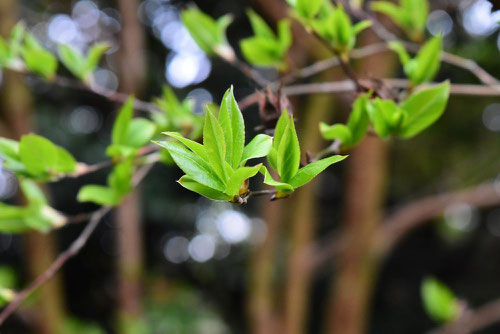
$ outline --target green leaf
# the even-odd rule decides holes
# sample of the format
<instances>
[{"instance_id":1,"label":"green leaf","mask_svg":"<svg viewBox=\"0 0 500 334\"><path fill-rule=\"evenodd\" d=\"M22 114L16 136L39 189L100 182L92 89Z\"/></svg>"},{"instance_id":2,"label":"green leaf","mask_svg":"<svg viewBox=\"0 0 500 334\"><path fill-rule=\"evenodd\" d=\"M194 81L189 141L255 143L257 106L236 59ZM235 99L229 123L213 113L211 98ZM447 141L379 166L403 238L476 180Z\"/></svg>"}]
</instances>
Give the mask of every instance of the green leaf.
<instances>
[{"instance_id":1,"label":"green leaf","mask_svg":"<svg viewBox=\"0 0 500 334\"><path fill-rule=\"evenodd\" d=\"M20 172L24 171L24 167L22 163L18 153L19 149L19 142L5 138L0 138L0 157L3 161L4 167L15 172Z\"/></svg>"},{"instance_id":2,"label":"green leaf","mask_svg":"<svg viewBox=\"0 0 500 334\"><path fill-rule=\"evenodd\" d=\"M415 85L432 80L435 76L439 69L440 65L440 55L442 48L442 36L435 36L426 43L419 51L415 59L415 63L411 66L408 74L410 78Z\"/></svg>"},{"instance_id":3,"label":"green leaf","mask_svg":"<svg viewBox=\"0 0 500 334\"><path fill-rule=\"evenodd\" d=\"M309 182L320 173L328 167L333 164L344 160L347 156L336 155L330 157L313 162L299 169L295 176L291 179L289 183L295 188L301 187Z\"/></svg>"},{"instance_id":4,"label":"green leaf","mask_svg":"<svg viewBox=\"0 0 500 334\"><path fill-rule=\"evenodd\" d=\"M261 168L262 164L258 164L258 165L250 167L241 167L235 170L233 174L230 177L226 186L225 193L233 197L239 195L241 195L247 191L241 191L243 183L248 179L254 176L258 173L260 168Z\"/></svg>"},{"instance_id":5,"label":"green leaf","mask_svg":"<svg viewBox=\"0 0 500 334\"><path fill-rule=\"evenodd\" d=\"M263 183L273 187L279 192L282 194L289 194L293 192L294 190L293 186L287 183L274 180L273 178L265 166L261 166L260 171L260 173L264 175L264 179Z\"/></svg>"},{"instance_id":6,"label":"green leaf","mask_svg":"<svg viewBox=\"0 0 500 334\"><path fill-rule=\"evenodd\" d=\"M400 61L402 65L406 66L410 61L411 60L410 56L401 42L397 41L393 41L388 44L389 49L390 49L397 53Z\"/></svg>"},{"instance_id":7,"label":"green leaf","mask_svg":"<svg viewBox=\"0 0 500 334\"><path fill-rule=\"evenodd\" d=\"M246 161L250 159L263 157L268 155L271 149L272 145L272 137L263 134L259 134L252 139L245 147L242 154L241 165L245 165Z\"/></svg>"},{"instance_id":8,"label":"green leaf","mask_svg":"<svg viewBox=\"0 0 500 334\"><path fill-rule=\"evenodd\" d=\"M443 113L446 107L449 95L450 83L447 81L438 86L426 89L413 94L399 106L404 110L405 110L407 115L401 127L399 135L404 138L409 138L414 136L428 127L438 120Z\"/></svg>"},{"instance_id":9,"label":"green leaf","mask_svg":"<svg viewBox=\"0 0 500 334\"><path fill-rule=\"evenodd\" d=\"M313 18L319 11L323 2L323 0L296 0L295 5L296 3L295 7L298 13L305 18Z\"/></svg>"},{"instance_id":10,"label":"green leaf","mask_svg":"<svg viewBox=\"0 0 500 334\"><path fill-rule=\"evenodd\" d=\"M181 144L180 143L165 141L156 143L164 147L168 150L175 162L189 177L202 184L208 187L221 191L225 190L225 184L219 177L209 164L197 155L190 151Z\"/></svg>"},{"instance_id":11,"label":"green leaf","mask_svg":"<svg viewBox=\"0 0 500 334\"><path fill-rule=\"evenodd\" d=\"M234 97L233 90L233 86L227 90L223 98L219 112L218 123L219 123L223 134L225 146L225 160L229 163L231 167L236 168L240 165L245 139L245 128L242 114ZM207 125L207 119L205 122L205 128ZM218 127L215 125L214 130ZM214 134L218 134L216 130ZM205 131L204 133L204 141L205 139Z\"/></svg>"},{"instance_id":12,"label":"green leaf","mask_svg":"<svg viewBox=\"0 0 500 334\"><path fill-rule=\"evenodd\" d=\"M284 58L288 50L292 44L292 40L291 23L289 20L285 19L278 21L277 31L278 33L278 39L281 51L281 57Z\"/></svg>"},{"instance_id":13,"label":"green leaf","mask_svg":"<svg viewBox=\"0 0 500 334\"><path fill-rule=\"evenodd\" d=\"M189 190L197 193L203 196L213 200L224 201L228 201L232 199L232 197L222 192L204 185L195 181L194 179L186 175L185 175L178 180L179 184L180 184L184 187Z\"/></svg>"},{"instance_id":14,"label":"green leaf","mask_svg":"<svg viewBox=\"0 0 500 334\"><path fill-rule=\"evenodd\" d=\"M134 100L135 100L133 96L130 96L119 111L118 115L115 120L112 131L112 143L116 145L123 145L127 142L127 138L129 134L129 128L133 115Z\"/></svg>"},{"instance_id":15,"label":"green leaf","mask_svg":"<svg viewBox=\"0 0 500 334\"><path fill-rule=\"evenodd\" d=\"M353 104L353 108L350 115L346 126L350 129L352 137L351 139L350 146L354 146L361 141L366 133L369 125L369 117L367 111L368 100L370 94L363 94L358 97Z\"/></svg>"},{"instance_id":16,"label":"green leaf","mask_svg":"<svg viewBox=\"0 0 500 334\"><path fill-rule=\"evenodd\" d=\"M59 56L62 62L70 72L72 72L75 76L81 80L84 80L86 73L86 65L85 60L82 54L78 51L69 46L65 45L59 45L58 50Z\"/></svg>"},{"instance_id":17,"label":"green leaf","mask_svg":"<svg viewBox=\"0 0 500 334\"><path fill-rule=\"evenodd\" d=\"M32 72L38 74L47 79L51 80L54 76L56 72L58 63L56 58L48 51L41 48L39 49L28 49L23 52L23 56L27 69Z\"/></svg>"},{"instance_id":18,"label":"green leaf","mask_svg":"<svg viewBox=\"0 0 500 334\"><path fill-rule=\"evenodd\" d=\"M6 204L0 202L0 232L5 233L21 233L30 230L30 228L25 221L25 217L29 214L29 210L24 207L6 205Z\"/></svg>"},{"instance_id":19,"label":"green leaf","mask_svg":"<svg viewBox=\"0 0 500 334\"><path fill-rule=\"evenodd\" d=\"M333 25L333 30L332 32L334 37L333 44L336 49L341 53L350 50L354 45L354 33L351 21L349 17L345 12L342 6L338 5L333 11L330 21Z\"/></svg>"},{"instance_id":20,"label":"green leaf","mask_svg":"<svg viewBox=\"0 0 500 334\"><path fill-rule=\"evenodd\" d=\"M373 124L375 132L382 138L387 138L392 134L398 131L403 121L405 115L404 111L399 108L394 101L390 100L382 100L378 98L368 103L367 107L367 111L370 119Z\"/></svg>"},{"instance_id":21,"label":"green leaf","mask_svg":"<svg viewBox=\"0 0 500 334\"><path fill-rule=\"evenodd\" d=\"M225 33L226 28L232 21L231 17L227 15L220 18L217 21L208 15L202 12L197 7L192 7L181 12L181 19L183 23L188 30L191 36L200 48L208 55L215 55L218 47L223 46L229 48L226 40Z\"/></svg>"},{"instance_id":22,"label":"green leaf","mask_svg":"<svg viewBox=\"0 0 500 334\"><path fill-rule=\"evenodd\" d=\"M226 181L227 175L225 165L226 159L225 161L226 151L225 134L216 118L207 107L203 135L203 143L208 155L210 164L213 169L222 180ZM191 177L190 173L186 172Z\"/></svg>"},{"instance_id":23,"label":"green leaf","mask_svg":"<svg viewBox=\"0 0 500 334\"><path fill-rule=\"evenodd\" d=\"M27 200L30 205L41 206L47 205L48 203L45 195L38 185L34 181L27 179L22 179L20 182L20 186L23 193Z\"/></svg>"},{"instance_id":24,"label":"green leaf","mask_svg":"<svg viewBox=\"0 0 500 334\"><path fill-rule=\"evenodd\" d=\"M273 143L271 150L269 153L267 159L272 169L276 170L278 169L277 165L279 145L284 132L287 126L289 121L289 117L288 113L286 109L284 109L281 114L276 125L274 134Z\"/></svg>"},{"instance_id":25,"label":"green leaf","mask_svg":"<svg viewBox=\"0 0 500 334\"><path fill-rule=\"evenodd\" d=\"M341 141L343 145L349 146L352 141L352 136L351 131L346 125L342 124L335 124L330 126L323 122L319 124L321 134L325 139L330 140L335 140L337 139Z\"/></svg>"},{"instance_id":26,"label":"green leaf","mask_svg":"<svg viewBox=\"0 0 500 334\"><path fill-rule=\"evenodd\" d=\"M95 203L99 205L114 206L119 203L121 198L119 194L113 189L109 187L97 185L84 185L80 190L77 196L77 200L80 202L91 202Z\"/></svg>"},{"instance_id":27,"label":"green leaf","mask_svg":"<svg viewBox=\"0 0 500 334\"><path fill-rule=\"evenodd\" d=\"M404 13L402 9L400 7L393 3L386 1L375 1L370 3L371 7L372 10L381 13L390 17L394 22L400 26L404 25L401 19L403 16L404 18Z\"/></svg>"},{"instance_id":28,"label":"green leaf","mask_svg":"<svg viewBox=\"0 0 500 334\"><path fill-rule=\"evenodd\" d=\"M9 46L5 40L1 37L0 38L0 66L2 67L7 66L8 63L11 57L10 58L10 53Z\"/></svg>"},{"instance_id":29,"label":"green leaf","mask_svg":"<svg viewBox=\"0 0 500 334\"><path fill-rule=\"evenodd\" d=\"M123 197L131 191L132 187L132 178L134 170L132 159L128 159L114 166L112 173L108 177L108 184L118 195Z\"/></svg>"},{"instance_id":30,"label":"green leaf","mask_svg":"<svg viewBox=\"0 0 500 334\"><path fill-rule=\"evenodd\" d=\"M283 62L282 56L281 47L277 41L265 38L256 37L253 37L242 40L240 43L241 50L243 55L248 62L254 65L265 67L272 66L281 66L282 60Z\"/></svg>"},{"instance_id":31,"label":"green leaf","mask_svg":"<svg viewBox=\"0 0 500 334\"><path fill-rule=\"evenodd\" d=\"M421 288L421 294L423 305L428 315L436 321L439 322L445 322L454 320L458 316L459 308L458 300L450 289L445 285L434 278L429 277L424 279Z\"/></svg>"},{"instance_id":32,"label":"green leaf","mask_svg":"<svg viewBox=\"0 0 500 334\"><path fill-rule=\"evenodd\" d=\"M266 38L273 39L276 37L273 31L272 30L261 17L256 12L252 10L248 10L247 12L248 18L249 16L250 23L255 34L255 35Z\"/></svg>"},{"instance_id":33,"label":"green leaf","mask_svg":"<svg viewBox=\"0 0 500 334\"><path fill-rule=\"evenodd\" d=\"M359 34L362 31L372 26L372 22L368 20L364 20L355 24L352 29L354 34L355 35Z\"/></svg>"},{"instance_id":34,"label":"green leaf","mask_svg":"<svg viewBox=\"0 0 500 334\"><path fill-rule=\"evenodd\" d=\"M174 132L165 132L162 134L164 134L171 137L176 139L182 143L186 146L193 152L204 160L204 161L209 162L209 160L208 155L204 146L199 143L183 137L180 133Z\"/></svg>"},{"instance_id":35,"label":"green leaf","mask_svg":"<svg viewBox=\"0 0 500 334\"><path fill-rule=\"evenodd\" d=\"M61 173L70 173L76 171L76 161L71 155L71 154L61 147L55 145L47 139L37 135L31 134L22 136L19 146L19 156L26 170L34 176L45 178L48 176Z\"/></svg>"},{"instance_id":36,"label":"green leaf","mask_svg":"<svg viewBox=\"0 0 500 334\"><path fill-rule=\"evenodd\" d=\"M135 148L140 148L148 143L156 133L156 127L154 123L144 118L133 118L128 127L127 135L125 140L124 145Z\"/></svg>"},{"instance_id":37,"label":"green leaf","mask_svg":"<svg viewBox=\"0 0 500 334\"><path fill-rule=\"evenodd\" d=\"M277 162L278 172L282 181L286 183L294 176L299 168L300 162L300 149L298 140L292 115L289 120L288 124L284 132L280 142L277 154Z\"/></svg>"},{"instance_id":38,"label":"green leaf","mask_svg":"<svg viewBox=\"0 0 500 334\"><path fill-rule=\"evenodd\" d=\"M93 72L97 66L100 60L105 52L110 49L110 47L106 42L102 42L96 44L91 47L87 55L86 62L85 70L86 74L89 74Z\"/></svg>"}]
</instances>

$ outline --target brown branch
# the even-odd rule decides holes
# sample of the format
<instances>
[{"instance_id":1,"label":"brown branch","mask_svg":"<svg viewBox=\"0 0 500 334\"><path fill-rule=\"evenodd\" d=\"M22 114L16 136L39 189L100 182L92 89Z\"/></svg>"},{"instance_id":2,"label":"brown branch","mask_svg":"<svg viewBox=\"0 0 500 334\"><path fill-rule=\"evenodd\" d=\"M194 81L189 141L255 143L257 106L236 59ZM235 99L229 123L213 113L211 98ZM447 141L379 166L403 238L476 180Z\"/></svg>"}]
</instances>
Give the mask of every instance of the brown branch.
<instances>
[{"instance_id":1,"label":"brown branch","mask_svg":"<svg viewBox=\"0 0 500 334\"><path fill-rule=\"evenodd\" d=\"M349 80L341 80L343 81L326 82L320 83L302 84L287 86L283 88L283 92L288 96L321 93L343 93L356 91L355 85ZM454 95L471 96L500 96L500 85L491 86L471 84L452 84L450 87L450 94ZM380 79L387 85L394 88L409 88L409 81L404 79ZM437 83L429 83L419 86L423 88L439 84Z\"/></svg>"},{"instance_id":2,"label":"brown branch","mask_svg":"<svg viewBox=\"0 0 500 334\"><path fill-rule=\"evenodd\" d=\"M447 207L454 204L461 203L466 203L474 207L479 208L495 206L500 204L500 185L496 182L491 182L477 187L456 192L450 192L431 196L416 200L405 205L398 209L385 219L380 232L381 239L379 243L383 248L389 248L398 241L410 231L424 223L428 222L443 213Z\"/></svg>"},{"instance_id":3,"label":"brown branch","mask_svg":"<svg viewBox=\"0 0 500 334\"><path fill-rule=\"evenodd\" d=\"M495 323L500 322L500 300L496 300L485 305L476 310L465 310L463 314L454 322L443 327L430 331L429 334L465 334L472 333L490 326Z\"/></svg>"},{"instance_id":4,"label":"brown branch","mask_svg":"<svg viewBox=\"0 0 500 334\"><path fill-rule=\"evenodd\" d=\"M66 250L62 252L48 268L24 289L16 294L12 301L4 308L0 314L0 326L4 323L9 316L13 314L25 299L35 290L51 279L61 268L66 262L77 254L83 248L101 220L112 208L108 206L104 206L91 214L89 222L78 237L71 244ZM135 187L139 184L149 172L152 167L154 162L159 158L155 157L150 164L144 166L136 172L132 181Z\"/></svg>"}]
</instances>

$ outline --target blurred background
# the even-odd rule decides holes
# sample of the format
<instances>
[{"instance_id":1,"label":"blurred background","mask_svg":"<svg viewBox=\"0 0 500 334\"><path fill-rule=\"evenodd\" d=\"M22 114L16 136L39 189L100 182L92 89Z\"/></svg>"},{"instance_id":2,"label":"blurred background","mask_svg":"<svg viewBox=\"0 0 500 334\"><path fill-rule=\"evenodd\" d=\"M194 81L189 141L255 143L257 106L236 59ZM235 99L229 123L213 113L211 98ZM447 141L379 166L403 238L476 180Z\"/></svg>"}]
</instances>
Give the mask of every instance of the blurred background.
<instances>
[{"instance_id":1,"label":"blurred background","mask_svg":"<svg viewBox=\"0 0 500 334\"><path fill-rule=\"evenodd\" d=\"M257 199L244 206L212 202L182 188L176 182L182 172L174 166L157 165L138 190L118 209L106 217L81 253L67 263L57 277L37 292L2 328L1 333L323 333L352 333L338 325L355 321L355 328L365 333L423 333L437 326L425 313L420 300L420 285L424 276L437 276L473 308L500 297L500 207L480 210L464 202L448 207L440 218L411 231L382 258L367 252L360 256L376 221L399 205L427 195L462 189L496 179L500 188L500 98L452 97L445 114L434 126L412 140L384 142L370 137L352 154L359 157L328 169L315 181L286 200L271 202L266 198ZM46 48L56 52L57 44L68 44L84 52L94 43L106 40L111 46L95 75L97 84L111 90L132 93L145 100L161 95L162 85L170 85L180 99L193 98L196 113L203 113L205 103L218 103L226 89L233 84L238 101L255 91L246 77L219 59L209 58L197 47L180 21L179 10L193 2L174 0L0 0L0 33L7 37L13 25L21 19ZM78 160L89 164L106 160L105 151L118 106L90 92L56 86L36 77L19 75L0 71L1 136L16 137L29 132L37 132L70 150ZM495 77L500 75L499 3L483 0L433 0L427 26L427 35L444 34L445 50L475 60ZM4 272L21 288L51 263L54 257L77 237L83 226L76 224L46 235L0 235L0 261ZM345 121L353 95L307 95L292 99L303 151L318 152L329 144L320 139L317 122ZM201 0L194 3L214 18L230 12L235 19L228 30L229 41L237 51L239 40L252 34L245 10L252 7L272 25L287 14L285 0ZM75 200L79 187L88 183L104 183L109 169L97 173L48 185L52 206L70 215L93 211L96 206L80 204ZM290 68L297 68L330 56L327 51L294 22L294 46L289 55ZM402 77L402 70L392 53L383 53L354 63L359 73L381 77ZM12 174L0 168L0 200L15 203L18 186ZM470 73L444 63L436 81L448 79L455 83L478 83ZM355 254L348 258L335 254L333 241L340 232L357 235L349 249ZM259 126L258 108L254 106L244 112L248 130ZM310 81L340 80L345 77L336 69L314 76ZM359 44L377 43L377 38L366 32ZM278 72L258 70L269 79L278 78ZM497 324L480 333L499 333ZM390 30L396 28L384 21Z\"/></svg>"}]
</instances>

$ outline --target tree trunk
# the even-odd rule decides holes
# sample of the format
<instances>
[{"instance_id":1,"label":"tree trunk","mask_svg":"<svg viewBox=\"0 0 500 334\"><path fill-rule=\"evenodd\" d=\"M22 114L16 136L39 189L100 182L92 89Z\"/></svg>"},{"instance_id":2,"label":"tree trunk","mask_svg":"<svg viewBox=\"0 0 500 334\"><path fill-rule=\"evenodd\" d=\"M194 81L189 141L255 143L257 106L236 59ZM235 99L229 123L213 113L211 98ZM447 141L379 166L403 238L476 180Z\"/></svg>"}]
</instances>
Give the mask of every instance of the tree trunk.
<instances>
[{"instance_id":1,"label":"tree trunk","mask_svg":"<svg viewBox=\"0 0 500 334\"><path fill-rule=\"evenodd\" d=\"M119 251L118 260L118 295L119 333L127 333L132 330L130 325L139 321L142 308L142 288L141 284L143 255L143 235L141 227L140 191L136 187L116 211L117 234ZM120 88L122 92L138 94L142 89L144 77L144 31L137 18L138 0L119 0L118 5L122 18L121 47L119 56Z\"/></svg>"},{"instance_id":2,"label":"tree trunk","mask_svg":"<svg viewBox=\"0 0 500 334\"><path fill-rule=\"evenodd\" d=\"M344 237L348 240L346 249L340 256L336 268L332 293L326 314L326 327L328 333L341 334L360 334L364 332L367 325L369 308L380 260L372 248L376 237L375 230L382 218L385 198L385 179L387 172L388 149L387 143L377 137L367 136L351 154L346 162L348 170L344 181L345 186L343 210L342 232ZM366 58L360 62L360 70L363 75L378 77L384 77L392 72L394 61L391 55L384 53ZM367 32L361 42L365 44L373 43L377 39L371 32Z\"/></svg>"},{"instance_id":3,"label":"tree trunk","mask_svg":"<svg viewBox=\"0 0 500 334\"><path fill-rule=\"evenodd\" d=\"M22 135L32 131L32 98L20 75L6 70L3 74L3 82L1 88L2 111L6 127L10 132L3 135L18 139ZM37 333L47 334L58 333L65 316L65 311L60 275L56 276L40 288L40 298L35 307L34 328ZM25 235L24 239L26 259L30 280L42 273L54 260L56 251L54 234L46 235L36 232L32 232ZM15 0L1 0L0 5L0 33L5 37L10 36L11 29L17 23L18 9Z\"/></svg>"},{"instance_id":4,"label":"tree trunk","mask_svg":"<svg viewBox=\"0 0 500 334\"><path fill-rule=\"evenodd\" d=\"M306 260L307 249L313 241L317 225L318 207L315 200L315 193L318 182L317 178L308 185L297 191L290 199L290 231L288 267L286 278L287 282L285 289L285 333L290 334L306 333L307 314L309 310L309 291L313 275L312 268ZM301 126L299 134L301 141L302 156L308 151L314 154L319 151L322 140L318 127L319 121L326 121L333 113L333 99L331 95L321 94L323 95L313 95L308 98L305 108L301 113L300 122ZM322 80L326 81L332 77L331 75L323 75Z\"/></svg>"}]
</instances>

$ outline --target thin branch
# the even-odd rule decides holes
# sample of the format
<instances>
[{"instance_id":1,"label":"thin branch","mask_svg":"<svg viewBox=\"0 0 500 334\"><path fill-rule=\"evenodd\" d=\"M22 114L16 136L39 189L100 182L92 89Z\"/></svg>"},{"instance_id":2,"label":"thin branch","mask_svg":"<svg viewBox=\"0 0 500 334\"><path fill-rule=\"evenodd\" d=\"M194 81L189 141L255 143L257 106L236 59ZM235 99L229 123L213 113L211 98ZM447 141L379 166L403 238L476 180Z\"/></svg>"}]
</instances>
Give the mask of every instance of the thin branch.
<instances>
[{"instance_id":1,"label":"thin branch","mask_svg":"<svg viewBox=\"0 0 500 334\"><path fill-rule=\"evenodd\" d=\"M290 73L283 77L280 81L284 84L289 84L293 82L298 79L304 79L321 72L334 67L340 65L340 60L336 57L332 57L327 59L319 61L313 64L303 68L297 70ZM356 49L352 50L348 56L352 59L359 59L379 53L383 52L388 50L386 43L375 43ZM272 83L272 87L273 87L278 85L279 81Z\"/></svg>"},{"instance_id":2,"label":"thin branch","mask_svg":"<svg viewBox=\"0 0 500 334\"><path fill-rule=\"evenodd\" d=\"M98 225L104 216L111 211L112 208L108 206L104 206L91 214L89 222L78 237L71 244L66 250L59 254L53 263L31 283L24 289L16 294L13 300L4 308L0 314L0 325L2 325L9 316L13 314L25 299L35 290L51 279L62 267L66 262L77 254L83 248ZM135 175L132 181L135 187L139 184L149 172L157 158L152 160L153 162L140 168Z\"/></svg>"},{"instance_id":3,"label":"thin branch","mask_svg":"<svg viewBox=\"0 0 500 334\"><path fill-rule=\"evenodd\" d=\"M320 83L302 84L287 86L283 88L283 92L288 96L298 95L324 93L343 93L356 91L355 85L349 80L341 80L343 81L326 82ZM500 96L500 85L493 86L469 84L452 84L450 87L450 94L454 95L471 96L491 96L493 97ZM382 79L380 80L392 88L408 88L409 84L409 81L404 79ZM429 83L419 86L423 88L436 85L439 83Z\"/></svg>"},{"instance_id":4,"label":"thin branch","mask_svg":"<svg viewBox=\"0 0 500 334\"><path fill-rule=\"evenodd\" d=\"M78 253L88 240L98 225L101 220L111 209L110 207L103 207L92 215L91 219L77 239L65 251L61 253L51 265L29 285L15 296L14 298L0 314L0 326L4 323L7 318L15 312L22 302L25 299L35 290L51 279L68 260Z\"/></svg>"},{"instance_id":5,"label":"thin branch","mask_svg":"<svg viewBox=\"0 0 500 334\"><path fill-rule=\"evenodd\" d=\"M463 315L461 315L457 321L440 328L430 331L429 334L466 334L475 332L490 326L500 321L500 300L496 300L485 305L476 310L465 310Z\"/></svg>"}]
</instances>

